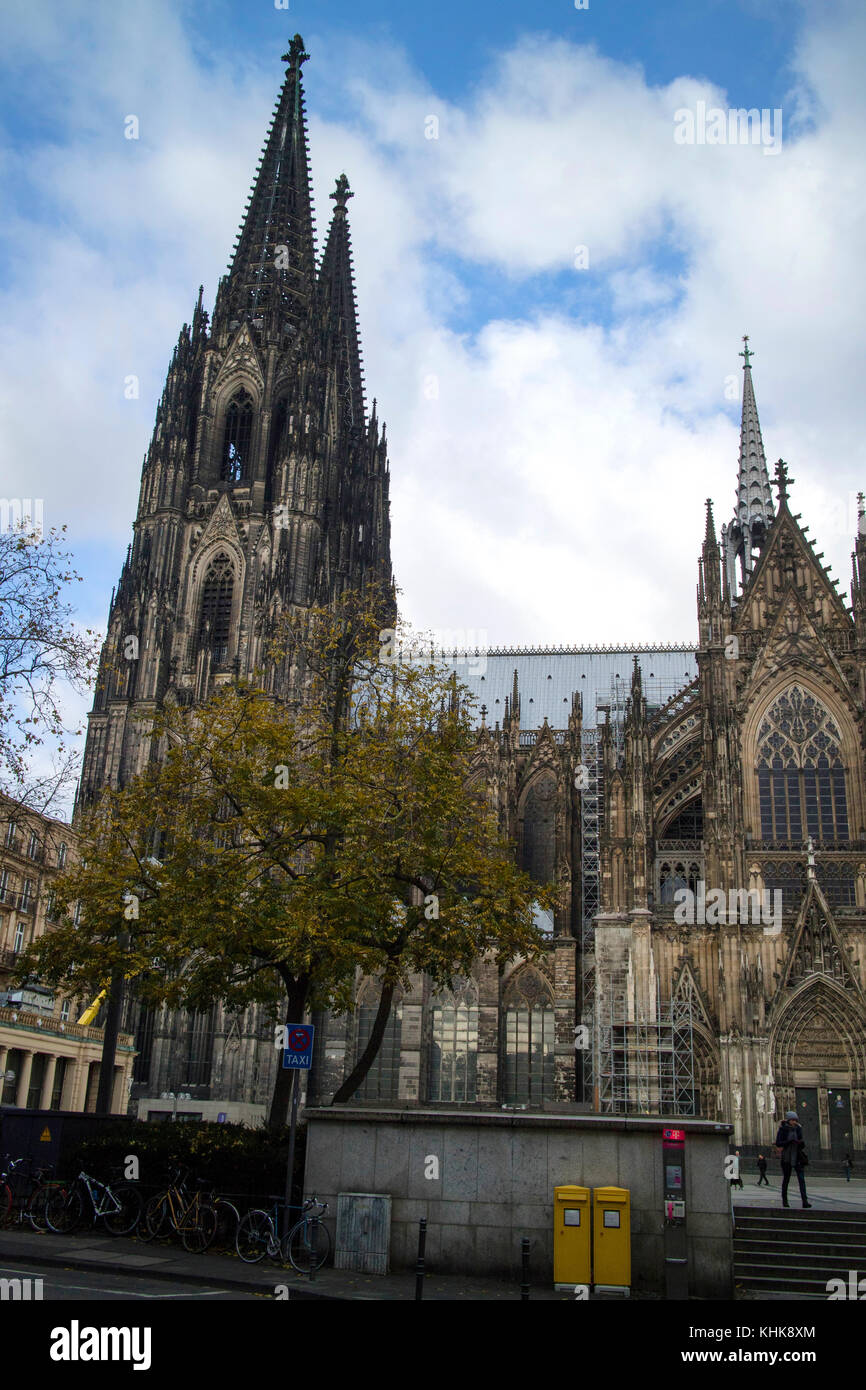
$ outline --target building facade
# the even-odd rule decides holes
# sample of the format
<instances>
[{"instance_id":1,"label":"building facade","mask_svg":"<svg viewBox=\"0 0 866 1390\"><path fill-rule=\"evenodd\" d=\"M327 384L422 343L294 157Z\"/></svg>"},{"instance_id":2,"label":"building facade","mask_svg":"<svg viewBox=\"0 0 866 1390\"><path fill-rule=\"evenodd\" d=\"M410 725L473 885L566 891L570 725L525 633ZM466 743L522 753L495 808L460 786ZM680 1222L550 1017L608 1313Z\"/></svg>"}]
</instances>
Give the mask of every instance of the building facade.
<instances>
[{"instance_id":1,"label":"building facade","mask_svg":"<svg viewBox=\"0 0 866 1390\"><path fill-rule=\"evenodd\" d=\"M478 699L478 739L474 776L486 789L525 869L540 883L558 883L560 908L542 924L548 943L542 960L499 969L485 960L443 995L420 976L396 999L382 1049L359 1094L361 1100L486 1105L582 1105L605 1112L689 1114L734 1121L739 1144L767 1144L783 1109L797 1103L814 1149L864 1148L866 849L863 758L866 684L866 539L857 535L851 610L844 605L790 504L787 467L777 464L774 500L746 348L736 513L719 538L709 502L700 561L696 639L671 647L537 649L454 654L456 673ZM81 777L81 801L134 776L147 754L148 717L165 699L197 703L219 684L261 668L276 617L325 601L369 578L391 579L385 432L365 400L347 209L352 192L340 176L324 250L316 255L301 74L307 56L297 35L228 272L220 283L211 321L199 301L175 348L143 472L134 536L112 605ZM195 1113L263 1114L275 1080L271 1022L262 1012L142 1013L129 1003L139 1049L133 1093L142 1114L168 1093ZM360 980L353 1014L320 1018L309 1095L327 1101L369 1037L378 997L376 980ZM299 692L298 672L276 665L266 670L267 688L286 699Z\"/></svg>"},{"instance_id":2,"label":"building facade","mask_svg":"<svg viewBox=\"0 0 866 1390\"><path fill-rule=\"evenodd\" d=\"M14 983L11 977L23 949L51 929L58 915L53 881L76 851L75 831L63 821L24 808L5 798L0 803L0 1104L34 1109L94 1110L97 1098L103 1029L78 1023L75 1002L36 982ZM131 1081L134 1045L131 1035L121 1035L116 1060L112 1103L118 1111L126 1107Z\"/></svg>"}]
</instances>

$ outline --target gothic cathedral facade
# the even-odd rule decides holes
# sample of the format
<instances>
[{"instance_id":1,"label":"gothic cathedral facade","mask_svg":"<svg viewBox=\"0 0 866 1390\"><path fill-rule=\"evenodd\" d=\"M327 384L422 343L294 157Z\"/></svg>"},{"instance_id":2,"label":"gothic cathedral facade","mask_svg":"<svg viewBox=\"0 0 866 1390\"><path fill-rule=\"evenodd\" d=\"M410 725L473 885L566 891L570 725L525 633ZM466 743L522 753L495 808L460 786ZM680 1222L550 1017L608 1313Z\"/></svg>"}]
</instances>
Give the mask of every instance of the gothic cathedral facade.
<instances>
[{"instance_id":1,"label":"gothic cathedral facade","mask_svg":"<svg viewBox=\"0 0 866 1390\"><path fill-rule=\"evenodd\" d=\"M454 656L458 675L478 699L477 782L485 787L524 867L540 882L558 882L560 907L538 920L547 940L543 960L499 969L485 960L443 995L420 976L395 1000L382 1049L358 1096L364 1103L559 1106L731 1119L741 1146L770 1143L778 1115L796 1103L816 1153L863 1149L866 1138L866 535L856 536L851 610L845 606L790 506L787 465L778 463L773 500L746 347L737 508L719 539L709 502L699 570L697 642L668 647L513 649ZM301 70L307 54L296 35L231 262L209 319L200 299L174 350L143 470L134 535L111 606L96 698L89 723L78 805L134 776L149 755L146 718L166 700L199 703L218 685L259 669L277 616L325 602L372 578L391 583L387 445L375 411L365 400L348 218L349 182L340 175L324 250L316 251ZM135 1029L138 1051L130 1108L155 1117L167 1093L190 1114L250 1119L264 1114L277 1066L270 1019L255 1006L234 1015L218 1006L201 1015L140 1010L131 1000L125 1027ZM328 1100L367 1041L377 1001L376 981L359 980L355 1010L342 1018L320 1017L308 1098ZM296 671L279 665L266 673L273 694L287 699L299 690Z\"/></svg>"}]
</instances>

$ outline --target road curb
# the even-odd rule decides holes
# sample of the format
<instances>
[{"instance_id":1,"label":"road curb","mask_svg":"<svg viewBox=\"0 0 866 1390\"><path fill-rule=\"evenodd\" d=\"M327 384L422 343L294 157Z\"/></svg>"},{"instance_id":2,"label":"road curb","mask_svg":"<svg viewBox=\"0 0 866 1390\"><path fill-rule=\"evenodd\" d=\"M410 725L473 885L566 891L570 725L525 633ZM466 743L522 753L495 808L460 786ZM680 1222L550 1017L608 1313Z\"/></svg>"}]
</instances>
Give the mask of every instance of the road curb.
<instances>
[{"instance_id":1,"label":"road curb","mask_svg":"<svg viewBox=\"0 0 866 1390\"><path fill-rule=\"evenodd\" d=\"M89 1270L129 1277L135 1277L226 1288L273 1297L273 1290L281 1282L278 1276L268 1282L237 1279L230 1274L220 1275L207 1271L197 1272L169 1267L133 1269L110 1260L89 1260L78 1264L66 1253L51 1254L40 1249L37 1254L21 1250L5 1251L0 1239L0 1262L38 1265L51 1268L61 1268L79 1273ZM324 1299L328 1301L345 1301L346 1297L311 1288L299 1287L289 1284L289 1299Z\"/></svg>"}]
</instances>

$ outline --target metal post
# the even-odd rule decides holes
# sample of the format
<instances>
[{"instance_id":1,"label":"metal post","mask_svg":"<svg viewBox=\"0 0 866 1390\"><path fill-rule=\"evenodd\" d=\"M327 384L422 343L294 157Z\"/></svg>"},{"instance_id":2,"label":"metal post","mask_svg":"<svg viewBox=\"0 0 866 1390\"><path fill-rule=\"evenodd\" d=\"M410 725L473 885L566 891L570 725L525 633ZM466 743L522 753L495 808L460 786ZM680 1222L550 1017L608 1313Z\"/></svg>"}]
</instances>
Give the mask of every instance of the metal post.
<instances>
[{"instance_id":1,"label":"metal post","mask_svg":"<svg viewBox=\"0 0 866 1390\"><path fill-rule=\"evenodd\" d=\"M423 1291L425 1272L425 1251L427 1222L425 1218L420 1218L419 1226L418 1252L416 1266L416 1282L415 1301L421 1301L423 1297Z\"/></svg>"},{"instance_id":2,"label":"metal post","mask_svg":"<svg viewBox=\"0 0 866 1390\"><path fill-rule=\"evenodd\" d=\"M291 1225L290 1212L292 1193L295 1147L298 1103L300 1087L298 1069L292 1070L291 1087L290 1133L285 1188L285 1229L284 1234L288 1234Z\"/></svg>"},{"instance_id":3,"label":"metal post","mask_svg":"<svg viewBox=\"0 0 866 1390\"><path fill-rule=\"evenodd\" d=\"M124 972L122 966L114 969L112 973L104 1030L98 1089L95 1108L97 1114L108 1115L111 1111L115 1061L124 990Z\"/></svg>"},{"instance_id":4,"label":"metal post","mask_svg":"<svg viewBox=\"0 0 866 1390\"><path fill-rule=\"evenodd\" d=\"M529 1271L530 1239L524 1236L521 1240L521 1259L522 1271L521 1294L521 1301L530 1301L530 1275Z\"/></svg>"}]
</instances>

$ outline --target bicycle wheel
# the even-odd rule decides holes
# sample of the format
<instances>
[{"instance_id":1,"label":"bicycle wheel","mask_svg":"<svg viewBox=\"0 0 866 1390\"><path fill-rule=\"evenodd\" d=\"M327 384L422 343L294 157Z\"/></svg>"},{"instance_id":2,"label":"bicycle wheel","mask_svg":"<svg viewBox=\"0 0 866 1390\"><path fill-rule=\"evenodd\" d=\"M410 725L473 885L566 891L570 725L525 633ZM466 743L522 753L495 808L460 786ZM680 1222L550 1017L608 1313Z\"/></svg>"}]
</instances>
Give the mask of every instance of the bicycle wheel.
<instances>
[{"instance_id":1,"label":"bicycle wheel","mask_svg":"<svg viewBox=\"0 0 866 1390\"><path fill-rule=\"evenodd\" d=\"M142 1238L146 1241L168 1236L171 1224L171 1215L169 1205L168 1193L164 1191L151 1197L145 1208L142 1226Z\"/></svg>"},{"instance_id":2,"label":"bicycle wheel","mask_svg":"<svg viewBox=\"0 0 866 1390\"><path fill-rule=\"evenodd\" d=\"M240 1221L240 1213L233 1203L221 1198L216 1198L213 1203L213 1207L217 1220L216 1229L211 1248L218 1250L236 1252L236 1238Z\"/></svg>"},{"instance_id":3,"label":"bicycle wheel","mask_svg":"<svg viewBox=\"0 0 866 1390\"><path fill-rule=\"evenodd\" d=\"M186 1222L181 1224L182 1241L185 1249L192 1253L203 1253L212 1242L217 1228L217 1218L213 1206L200 1203L196 1211L190 1214Z\"/></svg>"},{"instance_id":4,"label":"bicycle wheel","mask_svg":"<svg viewBox=\"0 0 866 1390\"><path fill-rule=\"evenodd\" d=\"M260 1209L254 1209L244 1214L239 1223L236 1238L236 1250L241 1259L248 1263L256 1263L263 1259L275 1239L273 1223L268 1213Z\"/></svg>"},{"instance_id":5,"label":"bicycle wheel","mask_svg":"<svg viewBox=\"0 0 866 1390\"><path fill-rule=\"evenodd\" d=\"M140 1192L137 1187L129 1184L110 1189L112 1194L120 1205L119 1210L105 1213L103 1219L107 1230L115 1235L126 1235L135 1230L141 1218L142 1212L142 1200Z\"/></svg>"},{"instance_id":6,"label":"bicycle wheel","mask_svg":"<svg viewBox=\"0 0 866 1390\"><path fill-rule=\"evenodd\" d=\"M81 1190L76 1186L70 1189L62 1187L53 1189L48 1197L45 1208L45 1218L48 1228L53 1232L59 1234L69 1234L74 1231L83 1219L84 1204Z\"/></svg>"},{"instance_id":7,"label":"bicycle wheel","mask_svg":"<svg viewBox=\"0 0 866 1390\"><path fill-rule=\"evenodd\" d=\"M331 1239L329 1230L317 1217L299 1221L291 1230L287 1239L289 1260L294 1269L299 1273L308 1274L312 1268L317 1270L324 1265L330 1253Z\"/></svg>"},{"instance_id":8,"label":"bicycle wheel","mask_svg":"<svg viewBox=\"0 0 866 1390\"><path fill-rule=\"evenodd\" d=\"M13 1196L11 1188L8 1183L3 1183L0 1187L0 1228L7 1226L11 1222L13 1209Z\"/></svg>"},{"instance_id":9,"label":"bicycle wheel","mask_svg":"<svg viewBox=\"0 0 866 1390\"><path fill-rule=\"evenodd\" d=\"M51 1189L44 1185L37 1188L31 1195L26 1205L24 1213L29 1220L33 1229L39 1232L44 1232L48 1229L46 1218L46 1209L48 1197Z\"/></svg>"}]
</instances>

